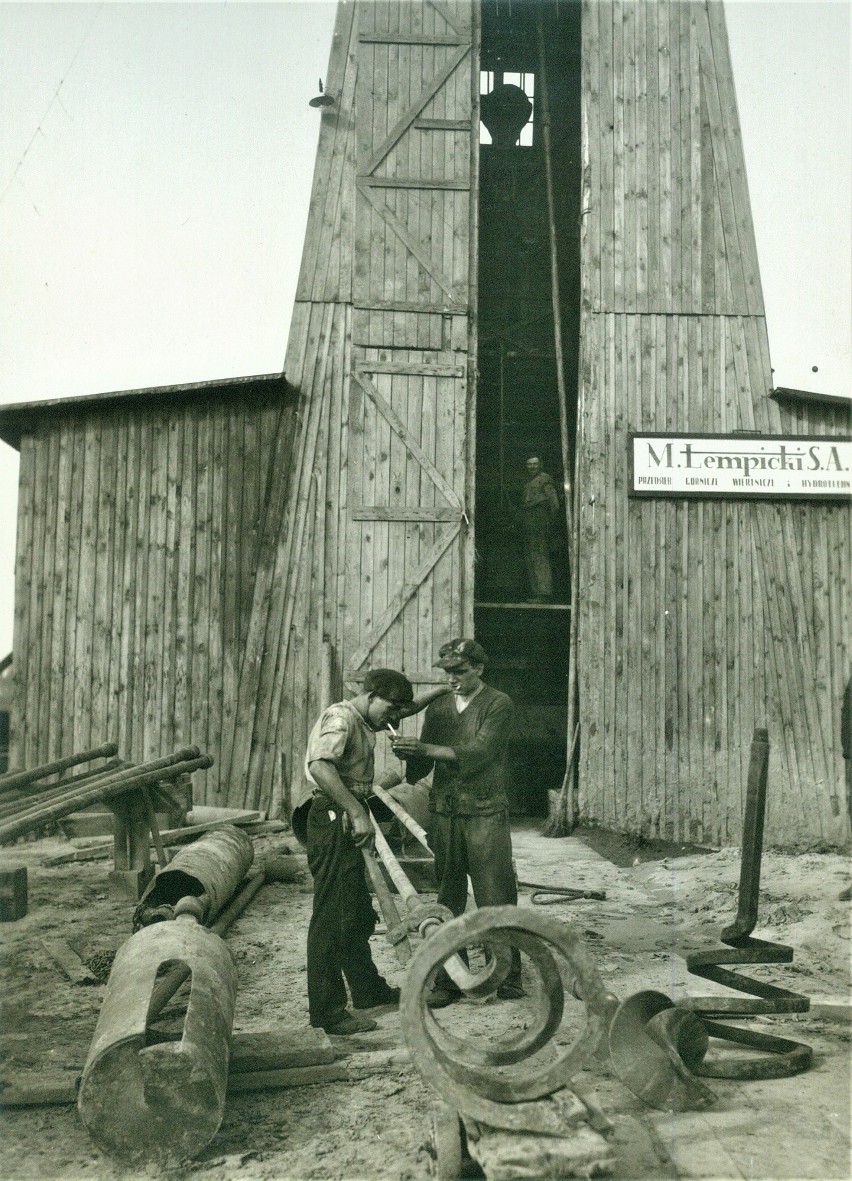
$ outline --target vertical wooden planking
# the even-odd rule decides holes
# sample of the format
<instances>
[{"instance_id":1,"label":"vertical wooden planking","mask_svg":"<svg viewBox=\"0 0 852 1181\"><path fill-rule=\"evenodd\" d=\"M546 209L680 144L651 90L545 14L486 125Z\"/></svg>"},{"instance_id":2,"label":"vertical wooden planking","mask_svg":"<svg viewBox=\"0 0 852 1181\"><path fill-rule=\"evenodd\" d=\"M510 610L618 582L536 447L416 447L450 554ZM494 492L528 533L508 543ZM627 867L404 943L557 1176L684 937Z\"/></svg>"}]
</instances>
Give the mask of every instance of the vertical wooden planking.
<instances>
[{"instance_id":1,"label":"vertical wooden planking","mask_svg":"<svg viewBox=\"0 0 852 1181\"><path fill-rule=\"evenodd\" d=\"M28 739L27 732L27 690L30 683L39 681L36 671L40 666L41 649L37 615L33 609L34 590L41 553L36 544L36 457L45 452L30 434L22 437L20 449L13 620L13 705L16 721L10 732L9 771L27 766Z\"/></svg>"},{"instance_id":2,"label":"vertical wooden planking","mask_svg":"<svg viewBox=\"0 0 852 1181\"><path fill-rule=\"evenodd\" d=\"M640 699L643 724L640 729L641 807L649 836L660 837L661 793L666 768L661 757L664 739L664 708L659 707L665 702L663 630L662 623L665 600L665 550L661 543L659 524L663 508L658 502L649 501L641 506L642 540L640 555L641 567L635 574L641 595L639 615L640 633L637 639L643 654L641 685L637 695ZM640 319L640 356L639 403L632 429L653 429L657 421L659 395L656 384L658 361L657 336L657 318L648 316Z\"/></svg>"},{"instance_id":3,"label":"vertical wooden planking","mask_svg":"<svg viewBox=\"0 0 852 1181\"><path fill-rule=\"evenodd\" d=\"M197 416L192 407L184 407L181 413L180 449L175 461L178 466L177 500L176 513L177 520L176 587L173 685L174 689L174 741L177 748L195 743L192 737L193 717L192 701L194 696L206 694L202 686L193 684L191 673L191 656L195 616L194 603L194 567L197 518L196 481L195 477Z\"/></svg>"},{"instance_id":4,"label":"vertical wooden planking","mask_svg":"<svg viewBox=\"0 0 852 1181\"><path fill-rule=\"evenodd\" d=\"M683 86L689 84L681 71L680 15L684 0L669 0L666 6L668 19L665 34L669 48L670 76L670 119L668 134L670 142L669 163L670 170L668 191L670 200L671 248L669 282L673 309L680 314L689 310L684 303L681 281L681 256L683 235L681 221L682 180L683 175L681 110L684 99Z\"/></svg>"},{"instance_id":5,"label":"vertical wooden planking","mask_svg":"<svg viewBox=\"0 0 852 1181\"><path fill-rule=\"evenodd\" d=\"M614 311L625 312L625 260L627 253L625 242L625 159L626 149L625 136L624 53L624 0L611 0L612 10L612 104L613 196L612 239L613 245L612 263L613 267L611 302L608 306Z\"/></svg>"},{"instance_id":6,"label":"vertical wooden planking","mask_svg":"<svg viewBox=\"0 0 852 1181\"><path fill-rule=\"evenodd\" d=\"M603 673L606 683L606 692L603 734L604 749L603 753L604 783L609 794L608 814L611 825L617 829L619 821L616 791L616 748L617 702L615 670L618 640L617 631L617 603L618 587L617 578L618 540L612 496L615 466L615 449L608 447L605 451L605 476L603 496L606 580L606 612L604 624ZM609 314L606 318L604 397L606 422L614 427L617 378L616 350L617 318Z\"/></svg>"},{"instance_id":7,"label":"vertical wooden planking","mask_svg":"<svg viewBox=\"0 0 852 1181\"><path fill-rule=\"evenodd\" d=\"M71 656L65 670L65 690L78 707L68 712L63 719L63 751L69 753L96 745L90 742L92 659L92 607L95 585L97 520L95 515L98 489L99 459L98 430L91 418L80 419L75 459L74 486L66 491L66 496L73 496L79 507L79 527L75 526L69 545L74 560L69 560L68 601L66 652ZM82 464L78 473L76 459Z\"/></svg>"},{"instance_id":8,"label":"vertical wooden planking","mask_svg":"<svg viewBox=\"0 0 852 1181\"><path fill-rule=\"evenodd\" d=\"M166 496L167 431L162 412L154 412L150 417L149 449L144 459L148 482L148 522L143 541L147 566L147 592L145 596L145 616L143 636L143 658L138 717L143 724L142 749L144 759L162 756L160 699L164 635L163 619L165 596L166 538L165 504Z\"/></svg>"},{"instance_id":9,"label":"vertical wooden planking","mask_svg":"<svg viewBox=\"0 0 852 1181\"><path fill-rule=\"evenodd\" d=\"M130 761L130 724L131 710L128 704L133 694L133 674L132 667L136 630L136 615L138 608L136 589L139 481L138 453L140 424L137 416L126 415L126 439L122 454L123 477L121 481L121 550L120 561L117 565L116 576L120 583L120 635L114 707L115 711L116 739L121 757Z\"/></svg>"},{"instance_id":10,"label":"vertical wooden planking","mask_svg":"<svg viewBox=\"0 0 852 1181\"><path fill-rule=\"evenodd\" d=\"M209 442L210 450L210 520L208 582L209 589L207 642L208 646L207 730L206 749L215 762L206 777L208 793L212 789L215 805L227 806L230 787L223 778L222 749L225 744L222 725L224 698L223 673L224 653L225 571L228 558L226 550L228 540L224 534L227 428L225 407L219 401L211 405Z\"/></svg>"},{"instance_id":11,"label":"vertical wooden planking","mask_svg":"<svg viewBox=\"0 0 852 1181\"><path fill-rule=\"evenodd\" d=\"M65 422L60 422L57 429L51 433L47 468L42 470L40 488L45 501L44 530L41 556L42 567L38 590L41 596L42 616L42 666L47 674L36 684L33 723L36 727L33 746L35 761L39 763L47 761L51 750L51 725L57 726L51 715L51 707L57 708L60 698L63 655L62 646L64 635L64 582L67 565L67 509L60 497L61 480L66 484L70 461L69 443Z\"/></svg>"},{"instance_id":12,"label":"vertical wooden planking","mask_svg":"<svg viewBox=\"0 0 852 1181\"><path fill-rule=\"evenodd\" d=\"M624 310L630 312L637 311L637 263L638 259L637 190L636 176L637 164L636 46L635 41L636 4L625 3L621 12L621 98L623 130L623 247L622 261L623 275Z\"/></svg>"},{"instance_id":13,"label":"vertical wooden planking","mask_svg":"<svg viewBox=\"0 0 852 1181\"><path fill-rule=\"evenodd\" d=\"M655 309L664 312L677 310L676 294L672 286L672 262L673 240L676 231L673 218L672 185L672 129L673 105L678 99L674 91L671 40L669 29L670 0L661 0L650 5L653 15L652 23L656 22L655 65L657 72L658 116L658 143L655 147L654 156L657 176L659 253L655 261Z\"/></svg>"},{"instance_id":14,"label":"vertical wooden planking","mask_svg":"<svg viewBox=\"0 0 852 1181\"><path fill-rule=\"evenodd\" d=\"M211 521L212 515L211 490L211 452L212 416L210 407L193 407L192 420L195 453L193 457L195 494L194 560L191 579L193 612L188 658L190 662L192 690L190 705L191 742L206 749L208 734L207 725L210 677L208 632L213 588L210 582ZM205 795L204 803L215 802Z\"/></svg>"},{"instance_id":15,"label":"vertical wooden planking","mask_svg":"<svg viewBox=\"0 0 852 1181\"><path fill-rule=\"evenodd\" d=\"M601 311L611 311L614 307L614 276L615 260L614 247L615 203L615 151L613 130L615 120L614 105L613 0L601 0L596 6L598 11L600 46L600 117L602 132L600 144L600 183L596 194L600 203L601 247L600 269L601 273L600 306Z\"/></svg>"},{"instance_id":16,"label":"vertical wooden planking","mask_svg":"<svg viewBox=\"0 0 852 1181\"><path fill-rule=\"evenodd\" d=\"M99 432L99 464L94 547L96 558L94 590L89 607L92 614L92 644L90 688L91 712L90 732L94 739L93 745L114 739L110 677L114 651L120 647L120 612L116 616L114 598L117 528L117 454L120 444L122 424L118 413L105 413L102 419Z\"/></svg>"},{"instance_id":17,"label":"vertical wooden planking","mask_svg":"<svg viewBox=\"0 0 852 1181\"><path fill-rule=\"evenodd\" d=\"M680 272L675 271L673 282L679 293L679 307L686 314L697 310L692 298L693 252L692 204L693 194L693 157L692 120L693 96L697 83L692 74L691 33L694 3L678 0L673 6L676 22L672 29L673 40L676 35L678 43L679 112L677 125L672 131L679 141L679 168L672 178L678 194L677 205L678 241L680 249Z\"/></svg>"},{"instance_id":18,"label":"vertical wooden planking","mask_svg":"<svg viewBox=\"0 0 852 1181\"><path fill-rule=\"evenodd\" d=\"M624 513L620 527L624 568L622 576L624 624L622 641L617 658L621 666L621 679L625 688L624 712L620 716L619 728L623 735L623 754L617 761L624 770L624 805L623 822L632 831L647 832L642 775L644 740L642 710L642 685L648 673L644 660L642 607L643 595L643 542L645 504L627 501L622 476L617 481L614 490L614 501L624 503ZM642 318L631 315L621 317L626 331L624 366L619 381L626 413L626 430L635 429L640 417L640 401L645 392L641 387L640 353L635 336ZM621 439L615 444L621 451Z\"/></svg>"},{"instance_id":19,"label":"vertical wooden planking","mask_svg":"<svg viewBox=\"0 0 852 1181\"><path fill-rule=\"evenodd\" d=\"M581 211L581 253L587 264L581 268L582 301L584 309L599 311L601 306L602 241L602 143L603 131L602 120L601 63L602 58L600 28L602 5L591 0L583 0L582 15L582 141L583 177Z\"/></svg>"},{"instance_id":20,"label":"vertical wooden planking","mask_svg":"<svg viewBox=\"0 0 852 1181\"><path fill-rule=\"evenodd\" d=\"M172 405L165 417L166 489L164 506L165 528L163 598L163 637L161 665L160 712L160 749L165 753L178 748L176 717L179 706L176 688L179 561L179 491L181 479L182 437L183 414L181 408Z\"/></svg>"},{"instance_id":21,"label":"vertical wooden planking","mask_svg":"<svg viewBox=\"0 0 852 1181\"><path fill-rule=\"evenodd\" d=\"M57 550L63 549L65 564L61 581L61 627L58 650L61 654L57 683L51 686L51 718L57 721L51 735L52 749L57 757L74 750L74 712L67 710L67 702L74 699L74 665L76 661L77 635L77 595L83 546L83 498L76 494L77 490L85 488L86 466L84 423L75 415L69 415L66 428L69 439L69 467L59 488L59 503L66 505L64 535L57 534ZM53 616L53 633L56 638L57 616ZM52 708L56 698L56 711Z\"/></svg>"},{"instance_id":22,"label":"vertical wooden planking","mask_svg":"<svg viewBox=\"0 0 852 1181\"><path fill-rule=\"evenodd\" d=\"M649 101L648 45L646 27L648 4L633 5L635 16L635 32L634 69L636 97L634 141L635 147L635 225L636 311L643 313L650 311L648 286L649 244L651 217L649 203L649 174L648 159L650 147L657 135L656 128L657 111L653 101Z\"/></svg>"},{"instance_id":23,"label":"vertical wooden planking","mask_svg":"<svg viewBox=\"0 0 852 1181\"><path fill-rule=\"evenodd\" d=\"M24 692L19 688L17 700L22 703L22 723L24 732L22 765L42 763L40 742L47 728L48 713L42 692L50 682L52 639L52 572L48 568L48 554L53 552L51 540L55 533L56 502L48 498L47 472L56 472L58 453L58 432L51 432L48 438L39 432L35 434L32 462L32 492L33 500L32 551L29 557L32 573L29 602L30 628L33 650L28 655L28 675ZM50 612L47 606L50 593Z\"/></svg>"},{"instance_id":24,"label":"vertical wooden planking","mask_svg":"<svg viewBox=\"0 0 852 1181\"><path fill-rule=\"evenodd\" d=\"M113 466L112 473L112 532L109 555L111 588L111 600L106 607L107 632L103 637L105 712L110 739L117 742L120 729L120 706L123 693L123 675L122 654L125 644L123 631L125 623L123 607L125 553L127 545L127 482L129 415L125 410L117 410L114 414ZM103 474L102 485L109 483L109 476Z\"/></svg>"}]
</instances>

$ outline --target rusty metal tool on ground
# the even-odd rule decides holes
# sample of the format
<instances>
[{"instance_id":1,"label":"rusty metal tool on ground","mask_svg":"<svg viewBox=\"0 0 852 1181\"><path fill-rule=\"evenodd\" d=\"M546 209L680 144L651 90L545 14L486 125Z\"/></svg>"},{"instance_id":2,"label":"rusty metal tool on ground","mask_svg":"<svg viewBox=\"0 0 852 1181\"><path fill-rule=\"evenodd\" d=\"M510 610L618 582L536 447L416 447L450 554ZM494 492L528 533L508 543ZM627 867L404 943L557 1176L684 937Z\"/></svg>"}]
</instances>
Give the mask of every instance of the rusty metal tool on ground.
<instances>
[{"instance_id":1,"label":"rusty metal tool on ground","mask_svg":"<svg viewBox=\"0 0 852 1181\"><path fill-rule=\"evenodd\" d=\"M752 1015L808 1012L810 999L795 992L751 978L731 969L729 965L791 963L794 955L791 947L751 937L757 921L769 753L768 734L764 728L754 732L751 750L744 821L737 915L734 923L722 930L720 938L728 947L690 954L686 961L690 973L751 995L747 997L711 996L686 998L678 1002L678 1007L696 1012L704 1019L706 1029L713 1037L765 1052L765 1057L728 1058L701 1062L694 1067L694 1073L710 1077L755 1079L787 1077L807 1069L812 1059L812 1049L803 1043L707 1019L722 1016L742 1018Z\"/></svg>"},{"instance_id":2,"label":"rusty metal tool on ground","mask_svg":"<svg viewBox=\"0 0 852 1181\"><path fill-rule=\"evenodd\" d=\"M704 1023L697 1014L676 1007L665 994L649 990L634 994L618 1005L609 1026L608 1039L610 1058L614 1070L624 1085L647 1105L663 1110L683 1111L704 1109L715 1103L716 1095L692 1073L707 1051L709 1040Z\"/></svg>"},{"instance_id":3,"label":"rusty metal tool on ground","mask_svg":"<svg viewBox=\"0 0 852 1181\"><path fill-rule=\"evenodd\" d=\"M544 884L519 881L517 886L531 891L530 902L535 905L549 905L555 903L586 899L602 901L606 900L606 893L602 891L586 890Z\"/></svg>"}]
</instances>

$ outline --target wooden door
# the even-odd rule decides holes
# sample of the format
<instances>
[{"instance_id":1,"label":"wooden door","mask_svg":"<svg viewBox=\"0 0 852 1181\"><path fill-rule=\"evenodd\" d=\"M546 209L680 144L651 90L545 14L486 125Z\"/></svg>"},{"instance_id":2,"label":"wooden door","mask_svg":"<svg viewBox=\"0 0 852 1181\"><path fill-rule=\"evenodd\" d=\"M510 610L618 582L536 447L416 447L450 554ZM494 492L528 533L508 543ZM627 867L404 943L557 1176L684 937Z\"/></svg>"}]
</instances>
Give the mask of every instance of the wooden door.
<instances>
[{"instance_id":1,"label":"wooden door","mask_svg":"<svg viewBox=\"0 0 852 1181\"><path fill-rule=\"evenodd\" d=\"M469 629L472 621L473 549L468 506L472 503L473 389L474 219L478 130L474 5L468 0L424 0L418 3L366 3L358 5L358 70L355 111L357 145L352 358L348 416L348 506L344 678L353 689L370 667L399 667L419 684L437 680L432 666L438 644Z\"/></svg>"}]
</instances>

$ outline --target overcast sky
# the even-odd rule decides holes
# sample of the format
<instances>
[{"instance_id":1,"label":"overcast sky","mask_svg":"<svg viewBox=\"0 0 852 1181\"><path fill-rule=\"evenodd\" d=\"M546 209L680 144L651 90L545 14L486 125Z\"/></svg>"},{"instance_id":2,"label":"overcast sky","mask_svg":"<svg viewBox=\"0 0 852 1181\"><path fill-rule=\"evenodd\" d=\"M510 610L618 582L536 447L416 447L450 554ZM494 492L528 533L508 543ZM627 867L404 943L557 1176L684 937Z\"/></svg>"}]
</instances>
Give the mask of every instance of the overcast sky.
<instances>
[{"instance_id":1,"label":"overcast sky","mask_svg":"<svg viewBox=\"0 0 852 1181\"><path fill-rule=\"evenodd\" d=\"M281 371L303 238L320 115L307 105L328 62L335 6L325 0L278 0L272 3L10 3L0 2L0 404ZM850 393L850 173L850 4L845 0L728 0L726 7L776 384L839 394ZM0 658L11 649L17 454L0 442Z\"/></svg>"}]
</instances>

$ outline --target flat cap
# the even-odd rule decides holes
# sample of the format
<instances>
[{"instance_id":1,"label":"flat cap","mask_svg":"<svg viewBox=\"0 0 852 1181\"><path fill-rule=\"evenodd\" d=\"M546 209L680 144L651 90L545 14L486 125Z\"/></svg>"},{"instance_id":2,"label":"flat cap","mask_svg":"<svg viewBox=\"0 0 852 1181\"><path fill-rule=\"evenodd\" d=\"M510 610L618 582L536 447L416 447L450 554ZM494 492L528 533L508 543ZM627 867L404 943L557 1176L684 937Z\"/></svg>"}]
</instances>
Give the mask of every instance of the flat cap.
<instances>
[{"instance_id":1,"label":"flat cap","mask_svg":"<svg viewBox=\"0 0 852 1181\"><path fill-rule=\"evenodd\" d=\"M488 660L486 652L479 642L470 638L457 638L441 646L439 650L439 658L434 667L449 669L465 661L474 664L486 665Z\"/></svg>"}]
</instances>

